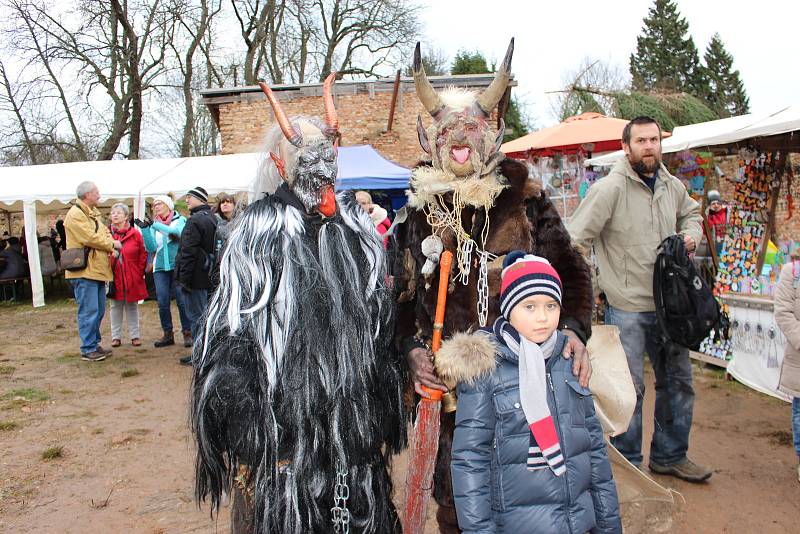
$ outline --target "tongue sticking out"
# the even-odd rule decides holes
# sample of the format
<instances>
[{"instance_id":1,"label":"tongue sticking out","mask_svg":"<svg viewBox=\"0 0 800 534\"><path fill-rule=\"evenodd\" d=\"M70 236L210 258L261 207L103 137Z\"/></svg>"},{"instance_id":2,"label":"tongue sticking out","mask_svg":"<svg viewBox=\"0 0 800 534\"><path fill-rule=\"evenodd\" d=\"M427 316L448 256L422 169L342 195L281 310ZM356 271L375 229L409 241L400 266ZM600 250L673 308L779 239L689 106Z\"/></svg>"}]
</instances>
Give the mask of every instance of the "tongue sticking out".
<instances>
[{"instance_id":1,"label":"tongue sticking out","mask_svg":"<svg viewBox=\"0 0 800 534\"><path fill-rule=\"evenodd\" d=\"M325 186L322 191L321 197L321 201L318 208L320 213L327 217L330 217L334 215L336 211L336 201L333 187L329 186Z\"/></svg>"},{"instance_id":2,"label":"tongue sticking out","mask_svg":"<svg viewBox=\"0 0 800 534\"><path fill-rule=\"evenodd\" d=\"M470 147L462 147L460 148L451 148L451 154L452 158L460 164L464 163L469 159L470 155Z\"/></svg>"}]
</instances>

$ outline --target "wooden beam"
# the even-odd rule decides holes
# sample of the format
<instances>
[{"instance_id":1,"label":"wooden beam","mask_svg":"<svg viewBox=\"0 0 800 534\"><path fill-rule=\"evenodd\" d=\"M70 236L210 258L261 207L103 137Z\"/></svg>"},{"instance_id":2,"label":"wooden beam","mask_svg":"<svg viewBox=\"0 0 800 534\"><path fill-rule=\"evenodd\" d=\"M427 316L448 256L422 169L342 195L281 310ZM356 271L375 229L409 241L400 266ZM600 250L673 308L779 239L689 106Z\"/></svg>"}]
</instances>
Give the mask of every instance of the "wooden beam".
<instances>
[{"instance_id":1,"label":"wooden beam","mask_svg":"<svg viewBox=\"0 0 800 534\"><path fill-rule=\"evenodd\" d=\"M776 158L775 175L777 179L777 185L769 190L769 201L767 221L764 233L762 237L756 268L755 277L760 276L766 255L768 244L773 235L775 224L775 212L785 169L788 151L781 149Z\"/></svg>"},{"instance_id":2,"label":"wooden beam","mask_svg":"<svg viewBox=\"0 0 800 534\"><path fill-rule=\"evenodd\" d=\"M400 82L400 77L401 71L398 69L396 72L396 76L394 81L393 90L388 121L387 132L391 132L392 130L397 100L399 92Z\"/></svg>"}]
</instances>

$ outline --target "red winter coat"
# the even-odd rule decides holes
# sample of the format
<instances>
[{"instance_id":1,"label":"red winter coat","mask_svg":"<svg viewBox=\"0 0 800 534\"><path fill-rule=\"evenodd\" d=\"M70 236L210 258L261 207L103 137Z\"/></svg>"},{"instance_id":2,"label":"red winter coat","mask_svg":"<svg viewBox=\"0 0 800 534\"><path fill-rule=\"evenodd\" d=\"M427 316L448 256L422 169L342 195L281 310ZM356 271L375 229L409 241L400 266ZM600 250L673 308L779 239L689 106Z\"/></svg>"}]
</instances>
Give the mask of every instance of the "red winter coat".
<instances>
[{"instance_id":1,"label":"red winter coat","mask_svg":"<svg viewBox=\"0 0 800 534\"><path fill-rule=\"evenodd\" d=\"M112 226L110 230L114 239L122 242L120 258L115 261L113 257L109 257L114 274L114 278L116 289L114 300L124 300L128 302L135 302L145 299L148 295L144 279L144 272L147 260L147 255L142 236L135 228L131 227L121 230Z\"/></svg>"}]
</instances>

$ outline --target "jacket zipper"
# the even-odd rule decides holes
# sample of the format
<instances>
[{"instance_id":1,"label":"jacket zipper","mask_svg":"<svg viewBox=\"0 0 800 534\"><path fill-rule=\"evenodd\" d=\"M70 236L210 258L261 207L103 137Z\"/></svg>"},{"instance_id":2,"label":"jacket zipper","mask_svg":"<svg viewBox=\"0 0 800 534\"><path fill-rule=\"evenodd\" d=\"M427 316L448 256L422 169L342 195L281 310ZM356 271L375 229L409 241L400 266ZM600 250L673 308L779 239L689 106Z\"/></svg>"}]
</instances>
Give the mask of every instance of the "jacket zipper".
<instances>
[{"instance_id":1,"label":"jacket zipper","mask_svg":"<svg viewBox=\"0 0 800 534\"><path fill-rule=\"evenodd\" d=\"M565 488L567 496L568 511L572 503L571 495L569 488L568 471L566 468L566 460L563 437L558 416L558 404L552 380L551 373L547 371L547 377L553 400L553 405L555 409L555 415L553 419L560 445L565 468L564 477ZM569 520L569 513L567 513L566 518L567 525L571 534L572 532L571 524Z\"/></svg>"}]
</instances>

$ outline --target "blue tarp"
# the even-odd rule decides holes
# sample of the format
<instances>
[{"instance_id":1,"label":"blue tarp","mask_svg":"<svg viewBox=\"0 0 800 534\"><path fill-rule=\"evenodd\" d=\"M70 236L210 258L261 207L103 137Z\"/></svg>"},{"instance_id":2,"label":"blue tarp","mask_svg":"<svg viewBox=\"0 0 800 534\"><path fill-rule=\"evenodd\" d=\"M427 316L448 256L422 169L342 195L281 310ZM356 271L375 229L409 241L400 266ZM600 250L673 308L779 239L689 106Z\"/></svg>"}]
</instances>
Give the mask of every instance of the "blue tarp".
<instances>
[{"instance_id":1,"label":"blue tarp","mask_svg":"<svg viewBox=\"0 0 800 534\"><path fill-rule=\"evenodd\" d=\"M355 146L340 147L338 155L338 173L336 185L336 190L359 189L370 190L405 189L409 188L410 170L385 159L371 145L359 145Z\"/></svg>"}]
</instances>

